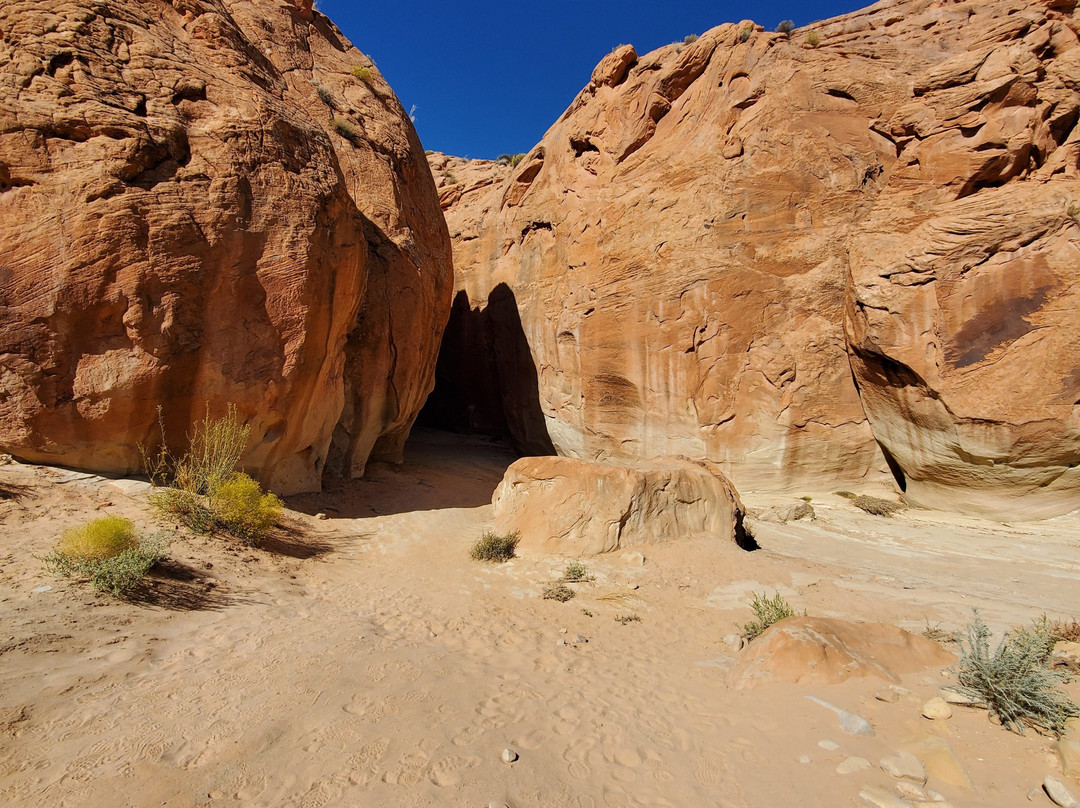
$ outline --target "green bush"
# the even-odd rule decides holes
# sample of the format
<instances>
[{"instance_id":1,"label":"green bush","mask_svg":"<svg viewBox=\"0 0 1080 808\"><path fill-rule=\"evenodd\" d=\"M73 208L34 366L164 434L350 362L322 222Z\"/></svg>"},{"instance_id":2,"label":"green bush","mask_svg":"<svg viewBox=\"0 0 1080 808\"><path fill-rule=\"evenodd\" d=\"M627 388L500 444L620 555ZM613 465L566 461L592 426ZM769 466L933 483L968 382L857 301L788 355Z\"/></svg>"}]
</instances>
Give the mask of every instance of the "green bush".
<instances>
[{"instance_id":1,"label":"green bush","mask_svg":"<svg viewBox=\"0 0 1080 808\"><path fill-rule=\"evenodd\" d=\"M849 491L841 490L834 492L834 495L847 499L851 500L855 500L858 495Z\"/></svg>"},{"instance_id":2,"label":"green bush","mask_svg":"<svg viewBox=\"0 0 1080 808\"><path fill-rule=\"evenodd\" d=\"M56 550L44 558L46 568L49 572L67 577L86 577L95 588L119 596L137 586L146 573L159 561L165 557L168 547L168 540L158 535L141 541L133 539L124 549L106 556L90 556L71 554L66 532Z\"/></svg>"},{"instance_id":3,"label":"green bush","mask_svg":"<svg viewBox=\"0 0 1080 808\"><path fill-rule=\"evenodd\" d=\"M510 163L511 168L516 168L519 163L527 156L526 153L520 153L515 155L511 158Z\"/></svg>"},{"instance_id":4,"label":"green bush","mask_svg":"<svg viewBox=\"0 0 1080 808\"><path fill-rule=\"evenodd\" d=\"M1080 709L1063 693L1057 689L1063 677L1047 667L1048 648L1053 646L1045 622L1007 633L994 651L990 651L991 632L976 612L973 623L967 627L967 641L958 638L961 654L957 666L958 690L986 704L991 712L1000 718L1003 726L1022 734L1025 726L1062 736L1067 721L1080 715Z\"/></svg>"},{"instance_id":5,"label":"green bush","mask_svg":"<svg viewBox=\"0 0 1080 808\"><path fill-rule=\"evenodd\" d=\"M63 532L56 551L68 558L84 561L98 561L114 557L137 546L134 523L130 520L122 517L111 515L96 519L86 524L68 529Z\"/></svg>"},{"instance_id":6,"label":"green bush","mask_svg":"<svg viewBox=\"0 0 1080 808\"><path fill-rule=\"evenodd\" d=\"M751 607L757 619L743 625L742 636L749 642L755 639L773 624L787 618L795 616L795 612L786 601L777 591L771 599L764 594L759 595L755 592Z\"/></svg>"},{"instance_id":7,"label":"green bush","mask_svg":"<svg viewBox=\"0 0 1080 808\"><path fill-rule=\"evenodd\" d=\"M543 599L550 599L562 602L566 602L573 598L575 594L573 590L563 584L553 584L546 587L543 591L542 595Z\"/></svg>"},{"instance_id":8,"label":"green bush","mask_svg":"<svg viewBox=\"0 0 1080 808\"><path fill-rule=\"evenodd\" d=\"M515 557L515 552L519 539L519 534L515 532L501 536L489 531L485 531L480 539L475 542L470 551L470 556L473 560L497 563L507 561Z\"/></svg>"},{"instance_id":9,"label":"green bush","mask_svg":"<svg viewBox=\"0 0 1080 808\"><path fill-rule=\"evenodd\" d=\"M263 493L258 483L245 473L234 473L216 487L209 497L209 508L216 526L251 546L256 546L279 520L283 506L281 500L272 493Z\"/></svg>"},{"instance_id":10,"label":"green bush","mask_svg":"<svg viewBox=\"0 0 1080 808\"><path fill-rule=\"evenodd\" d=\"M370 68L358 65L352 68L351 73L354 77L366 83L370 82L374 76L373 72Z\"/></svg>"}]
</instances>

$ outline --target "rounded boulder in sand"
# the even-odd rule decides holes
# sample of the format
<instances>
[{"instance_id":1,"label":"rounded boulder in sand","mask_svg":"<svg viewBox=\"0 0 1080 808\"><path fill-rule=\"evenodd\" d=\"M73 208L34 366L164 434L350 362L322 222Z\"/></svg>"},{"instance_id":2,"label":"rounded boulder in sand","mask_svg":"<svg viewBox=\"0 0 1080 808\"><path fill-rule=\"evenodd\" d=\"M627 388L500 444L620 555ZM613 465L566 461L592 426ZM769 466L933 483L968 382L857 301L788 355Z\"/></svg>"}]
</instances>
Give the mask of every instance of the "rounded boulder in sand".
<instances>
[{"instance_id":1,"label":"rounded boulder in sand","mask_svg":"<svg viewBox=\"0 0 1080 808\"><path fill-rule=\"evenodd\" d=\"M736 689L746 689L768 681L814 685L835 684L857 677L874 676L895 682L903 674L951 664L956 658L932 641L889 624L865 624L836 619L801 616L785 619L772 626L745 649L730 674L730 684Z\"/></svg>"},{"instance_id":2,"label":"rounded boulder in sand","mask_svg":"<svg viewBox=\"0 0 1080 808\"><path fill-rule=\"evenodd\" d=\"M714 464L682 458L663 458L632 466L613 465L560 457L525 457L510 466L493 496L496 531L520 533L522 547L546 552L585 555L599 554L637 545L660 542L696 534L709 534L725 540L741 540L743 507L735 489Z\"/></svg>"}]
</instances>

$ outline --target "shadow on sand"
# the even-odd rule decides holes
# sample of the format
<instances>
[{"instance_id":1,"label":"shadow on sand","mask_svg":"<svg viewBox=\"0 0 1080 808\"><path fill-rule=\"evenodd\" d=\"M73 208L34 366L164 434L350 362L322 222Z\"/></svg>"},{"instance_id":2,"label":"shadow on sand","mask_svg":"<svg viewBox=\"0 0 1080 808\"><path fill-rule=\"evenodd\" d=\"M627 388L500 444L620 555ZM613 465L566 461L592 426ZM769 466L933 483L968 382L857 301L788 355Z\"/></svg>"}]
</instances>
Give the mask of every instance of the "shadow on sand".
<instances>
[{"instance_id":1,"label":"shadow on sand","mask_svg":"<svg viewBox=\"0 0 1080 808\"><path fill-rule=\"evenodd\" d=\"M125 594L124 599L132 603L175 611L204 611L219 610L229 606L251 601L243 596L229 592L207 581L201 571L187 564L170 558L158 563L135 589Z\"/></svg>"}]
</instances>

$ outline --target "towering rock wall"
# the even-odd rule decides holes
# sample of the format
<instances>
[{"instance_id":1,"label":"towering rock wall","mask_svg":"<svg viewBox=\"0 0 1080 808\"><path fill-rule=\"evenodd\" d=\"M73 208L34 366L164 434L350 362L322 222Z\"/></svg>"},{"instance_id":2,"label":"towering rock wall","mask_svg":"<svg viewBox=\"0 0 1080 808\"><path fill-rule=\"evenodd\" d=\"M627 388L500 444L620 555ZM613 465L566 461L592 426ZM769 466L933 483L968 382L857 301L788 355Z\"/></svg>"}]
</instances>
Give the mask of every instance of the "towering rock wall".
<instances>
[{"instance_id":1,"label":"towering rock wall","mask_svg":"<svg viewBox=\"0 0 1080 808\"><path fill-rule=\"evenodd\" d=\"M495 290L510 289L531 355L538 390L536 403L515 401L509 411L535 406L558 453L591 459L681 454L718 461L740 489L853 480L889 466L912 501L1020 516L1070 510L1078 486L1075 359L1080 327L1075 303L1080 211L1077 139L1079 23L1074 2L906 2L888 2L814 26L816 48L803 28L789 38L743 23L714 28L689 45L672 45L640 57L627 45L606 56L576 100L516 169L433 158L454 243L458 300L482 314Z\"/></svg>"},{"instance_id":2,"label":"towering rock wall","mask_svg":"<svg viewBox=\"0 0 1080 808\"><path fill-rule=\"evenodd\" d=\"M139 445L155 442L160 404L170 444L182 444L191 423L234 402L253 434L244 465L279 493L317 489L325 468L359 475L369 455L396 457L430 386L439 339L449 308L452 279L450 245L428 166L410 121L372 63L308 2L284 3L267 0L118 0L89 4L46 0L13 0L0 5L0 447L26 460L124 473L140 468Z\"/></svg>"}]
</instances>

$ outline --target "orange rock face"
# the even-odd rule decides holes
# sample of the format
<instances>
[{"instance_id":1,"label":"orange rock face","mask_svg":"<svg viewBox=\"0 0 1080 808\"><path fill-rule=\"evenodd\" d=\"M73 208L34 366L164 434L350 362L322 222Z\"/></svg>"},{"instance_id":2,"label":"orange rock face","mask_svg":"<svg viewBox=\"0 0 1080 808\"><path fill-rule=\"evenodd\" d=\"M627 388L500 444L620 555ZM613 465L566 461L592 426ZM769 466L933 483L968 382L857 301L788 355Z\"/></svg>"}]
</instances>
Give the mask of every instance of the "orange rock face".
<instances>
[{"instance_id":1,"label":"orange rock face","mask_svg":"<svg viewBox=\"0 0 1080 808\"><path fill-rule=\"evenodd\" d=\"M677 453L717 461L740 489L786 487L861 479L889 466L911 502L1020 516L1040 516L1071 509L1080 484L1079 375L1074 366L1080 335L1076 296L1080 207L1078 111L1080 64L1073 3L888 2L814 26L821 45L810 47L804 28L785 38L745 23L716 27L691 44L669 46L643 56L621 47L599 63L588 86L516 168L433 157L454 246L460 310L484 316L493 293L512 297L530 361L516 363L516 384L531 374L538 394L530 403L501 387L507 413L534 411L560 455L621 460Z\"/></svg>"},{"instance_id":2,"label":"orange rock face","mask_svg":"<svg viewBox=\"0 0 1080 808\"><path fill-rule=\"evenodd\" d=\"M888 624L862 624L827 618L794 617L780 621L757 638L743 651L729 675L732 686L740 690L771 681L817 685L836 684L851 678L871 676L899 682L899 675L952 664L956 658L932 641Z\"/></svg>"},{"instance_id":3,"label":"orange rock face","mask_svg":"<svg viewBox=\"0 0 1080 808\"><path fill-rule=\"evenodd\" d=\"M641 545L705 534L723 541L747 542L742 525L744 510L736 491L712 463L681 458L660 458L631 466L595 463L564 457L523 457L510 466L492 498L496 531L503 534L518 533L523 548L549 553L592 555Z\"/></svg>"},{"instance_id":4,"label":"orange rock face","mask_svg":"<svg viewBox=\"0 0 1080 808\"><path fill-rule=\"evenodd\" d=\"M408 117L371 63L307 0L175 0L153 6L126 0L93 6L14 0L0 6L0 267L0 447L26 460L120 473L140 468L139 443L154 443L158 404L163 407L167 436L177 449L192 422L233 402L253 431L245 466L279 493L318 489L324 469L359 475L369 455L395 457L431 385L436 350L449 307L452 278L450 247L428 166Z\"/></svg>"}]
</instances>

